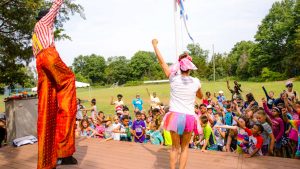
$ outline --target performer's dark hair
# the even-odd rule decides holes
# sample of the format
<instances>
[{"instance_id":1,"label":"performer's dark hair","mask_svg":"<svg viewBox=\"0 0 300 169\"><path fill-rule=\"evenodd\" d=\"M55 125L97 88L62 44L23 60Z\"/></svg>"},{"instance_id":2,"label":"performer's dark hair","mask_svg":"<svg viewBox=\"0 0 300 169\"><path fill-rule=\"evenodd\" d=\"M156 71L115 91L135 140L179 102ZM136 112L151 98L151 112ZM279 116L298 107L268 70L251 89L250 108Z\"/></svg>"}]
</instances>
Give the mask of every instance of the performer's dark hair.
<instances>
[{"instance_id":1,"label":"performer's dark hair","mask_svg":"<svg viewBox=\"0 0 300 169\"><path fill-rule=\"evenodd\" d=\"M37 22L38 21L44 17L44 16L48 14L46 13L49 13L50 9L41 9L39 12L37 17L36 18Z\"/></svg>"}]
</instances>

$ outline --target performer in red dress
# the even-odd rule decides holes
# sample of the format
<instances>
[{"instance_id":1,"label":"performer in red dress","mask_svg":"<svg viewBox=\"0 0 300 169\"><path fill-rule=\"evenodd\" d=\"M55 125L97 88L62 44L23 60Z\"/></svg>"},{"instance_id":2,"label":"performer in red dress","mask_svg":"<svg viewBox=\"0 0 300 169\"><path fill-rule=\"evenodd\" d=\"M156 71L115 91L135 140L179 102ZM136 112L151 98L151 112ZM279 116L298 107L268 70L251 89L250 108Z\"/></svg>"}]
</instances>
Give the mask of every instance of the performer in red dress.
<instances>
[{"instance_id":1,"label":"performer in red dress","mask_svg":"<svg viewBox=\"0 0 300 169\"><path fill-rule=\"evenodd\" d=\"M77 160L72 156L75 151L75 117L77 108L76 105L76 98L75 77L73 73L65 64L61 59L55 48L54 41L54 34L53 29L55 20L59 10L64 0L54 0L52 7L47 10L41 10L37 18L37 22L34 29L32 42L33 52L36 58L36 62L38 75L38 123L37 121L38 129L38 161L37 168L55 168L58 162L62 165L73 164L77 164Z\"/></svg>"}]
</instances>

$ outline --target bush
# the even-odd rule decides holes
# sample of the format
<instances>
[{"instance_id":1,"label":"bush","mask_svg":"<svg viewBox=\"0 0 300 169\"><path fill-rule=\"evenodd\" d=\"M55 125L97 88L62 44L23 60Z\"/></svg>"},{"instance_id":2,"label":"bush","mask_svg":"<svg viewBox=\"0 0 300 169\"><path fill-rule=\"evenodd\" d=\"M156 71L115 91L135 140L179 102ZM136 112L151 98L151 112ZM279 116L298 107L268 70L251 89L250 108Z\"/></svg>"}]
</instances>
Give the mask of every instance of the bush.
<instances>
[{"instance_id":1,"label":"bush","mask_svg":"<svg viewBox=\"0 0 300 169\"><path fill-rule=\"evenodd\" d=\"M264 69L263 67L261 74L261 78L265 80L266 81L275 81L284 80L285 78L284 74L282 74L278 72L274 72L270 70L268 69L270 68L265 67Z\"/></svg>"},{"instance_id":2,"label":"bush","mask_svg":"<svg viewBox=\"0 0 300 169\"><path fill-rule=\"evenodd\" d=\"M267 81L263 78L259 76L260 77L254 77L248 78L248 81L253 82L263 82Z\"/></svg>"},{"instance_id":3,"label":"bush","mask_svg":"<svg viewBox=\"0 0 300 169\"><path fill-rule=\"evenodd\" d=\"M138 86L143 84L143 81L127 81L125 85L123 86Z\"/></svg>"}]
</instances>

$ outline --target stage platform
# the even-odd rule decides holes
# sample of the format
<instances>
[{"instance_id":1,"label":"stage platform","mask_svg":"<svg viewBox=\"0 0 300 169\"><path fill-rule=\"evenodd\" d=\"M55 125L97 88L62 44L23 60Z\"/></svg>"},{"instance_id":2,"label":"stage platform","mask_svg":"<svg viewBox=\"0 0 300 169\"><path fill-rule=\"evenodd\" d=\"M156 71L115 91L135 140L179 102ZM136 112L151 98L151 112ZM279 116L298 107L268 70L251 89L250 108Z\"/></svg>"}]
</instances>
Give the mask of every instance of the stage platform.
<instances>
[{"instance_id":1,"label":"stage platform","mask_svg":"<svg viewBox=\"0 0 300 169\"><path fill-rule=\"evenodd\" d=\"M102 142L98 139L76 139L76 146L77 152L73 155L78 159L79 164L75 166L58 166L57 169L130 169L134 168L145 169L162 169L169 168L168 160L169 158L169 149L166 147L147 144L142 144L112 141L106 142ZM200 150L189 149L189 157L187 165L187 169L269 169L300 169L300 160L269 157L243 158L242 156L233 153L213 152L202 153ZM17 148L7 146L0 149L0 169L32 169L36 168L37 156L37 144L29 145Z\"/></svg>"}]
</instances>

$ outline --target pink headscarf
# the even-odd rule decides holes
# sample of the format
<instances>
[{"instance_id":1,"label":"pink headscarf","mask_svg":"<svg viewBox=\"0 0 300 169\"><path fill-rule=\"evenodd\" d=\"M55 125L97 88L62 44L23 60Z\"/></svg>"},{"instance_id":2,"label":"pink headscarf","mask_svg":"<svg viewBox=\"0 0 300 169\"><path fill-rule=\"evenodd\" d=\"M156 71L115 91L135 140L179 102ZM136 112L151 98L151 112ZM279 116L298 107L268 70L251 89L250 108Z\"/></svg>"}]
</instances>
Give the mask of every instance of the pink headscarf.
<instances>
[{"instance_id":1,"label":"pink headscarf","mask_svg":"<svg viewBox=\"0 0 300 169\"><path fill-rule=\"evenodd\" d=\"M175 74L180 70L184 71L191 70L197 70L197 68L192 62L192 57L188 55L186 55L188 56L182 59L179 59L178 62L171 66L171 74Z\"/></svg>"}]
</instances>

